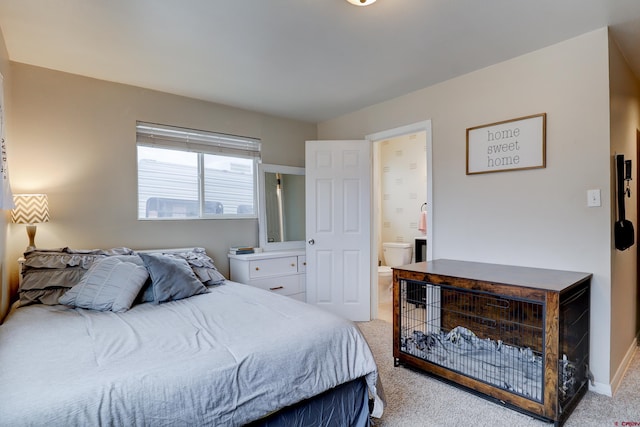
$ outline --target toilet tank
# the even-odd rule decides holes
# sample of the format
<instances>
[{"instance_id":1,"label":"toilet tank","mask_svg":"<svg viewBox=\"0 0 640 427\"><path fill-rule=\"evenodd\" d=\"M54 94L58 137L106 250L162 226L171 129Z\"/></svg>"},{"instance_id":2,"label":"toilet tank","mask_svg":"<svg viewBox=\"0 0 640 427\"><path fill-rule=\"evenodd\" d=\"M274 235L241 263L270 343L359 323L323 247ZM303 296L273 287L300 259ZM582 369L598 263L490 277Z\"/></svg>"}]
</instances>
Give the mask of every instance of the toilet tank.
<instances>
[{"instance_id":1,"label":"toilet tank","mask_svg":"<svg viewBox=\"0 0 640 427\"><path fill-rule=\"evenodd\" d=\"M412 253L413 249L411 243L405 243L387 242L382 244L383 248L383 256L385 264L392 267L397 266L405 265L411 263Z\"/></svg>"}]
</instances>

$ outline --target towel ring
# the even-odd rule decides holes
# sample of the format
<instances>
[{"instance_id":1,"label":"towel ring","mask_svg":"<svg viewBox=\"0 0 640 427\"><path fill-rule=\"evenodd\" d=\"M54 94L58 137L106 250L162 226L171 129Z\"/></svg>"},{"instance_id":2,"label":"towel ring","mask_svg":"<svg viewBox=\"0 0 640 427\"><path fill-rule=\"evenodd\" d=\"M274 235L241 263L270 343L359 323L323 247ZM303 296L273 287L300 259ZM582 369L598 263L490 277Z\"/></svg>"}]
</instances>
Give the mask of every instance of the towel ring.
<instances>
[{"instance_id":1,"label":"towel ring","mask_svg":"<svg viewBox=\"0 0 640 427\"><path fill-rule=\"evenodd\" d=\"M427 203L423 203L420 209L422 211L426 211L427 209Z\"/></svg>"}]
</instances>

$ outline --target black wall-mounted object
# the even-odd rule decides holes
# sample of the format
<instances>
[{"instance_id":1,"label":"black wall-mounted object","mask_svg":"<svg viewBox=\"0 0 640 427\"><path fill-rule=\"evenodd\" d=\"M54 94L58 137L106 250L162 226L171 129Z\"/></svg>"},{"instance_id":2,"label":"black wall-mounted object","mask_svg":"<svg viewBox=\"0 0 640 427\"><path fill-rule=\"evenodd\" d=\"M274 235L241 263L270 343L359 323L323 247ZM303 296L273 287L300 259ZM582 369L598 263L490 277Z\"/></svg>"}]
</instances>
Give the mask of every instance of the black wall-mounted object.
<instances>
[{"instance_id":1,"label":"black wall-mounted object","mask_svg":"<svg viewBox=\"0 0 640 427\"><path fill-rule=\"evenodd\" d=\"M620 155L616 155L616 166L617 188L616 194L618 210L618 219L614 226L614 236L616 249L623 251L634 245L635 237L633 223L625 218L625 194L624 183L626 174L630 177L631 173L631 165L629 160L628 168L625 167L624 155L618 154Z\"/></svg>"}]
</instances>

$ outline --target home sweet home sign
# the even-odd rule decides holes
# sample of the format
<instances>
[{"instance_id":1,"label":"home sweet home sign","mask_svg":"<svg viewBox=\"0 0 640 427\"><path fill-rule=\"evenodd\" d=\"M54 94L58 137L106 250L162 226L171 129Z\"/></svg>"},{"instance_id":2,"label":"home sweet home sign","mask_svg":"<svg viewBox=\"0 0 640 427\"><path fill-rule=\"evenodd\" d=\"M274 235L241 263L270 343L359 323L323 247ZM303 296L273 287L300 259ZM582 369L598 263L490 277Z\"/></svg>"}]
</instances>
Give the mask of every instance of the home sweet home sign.
<instances>
[{"instance_id":1,"label":"home sweet home sign","mask_svg":"<svg viewBox=\"0 0 640 427\"><path fill-rule=\"evenodd\" d=\"M546 164L546 113L543 113L470 128L467 129L467 152L466 171L467 175L503 171L539 168L544 168Z\"/></svg>"}]
</instances>

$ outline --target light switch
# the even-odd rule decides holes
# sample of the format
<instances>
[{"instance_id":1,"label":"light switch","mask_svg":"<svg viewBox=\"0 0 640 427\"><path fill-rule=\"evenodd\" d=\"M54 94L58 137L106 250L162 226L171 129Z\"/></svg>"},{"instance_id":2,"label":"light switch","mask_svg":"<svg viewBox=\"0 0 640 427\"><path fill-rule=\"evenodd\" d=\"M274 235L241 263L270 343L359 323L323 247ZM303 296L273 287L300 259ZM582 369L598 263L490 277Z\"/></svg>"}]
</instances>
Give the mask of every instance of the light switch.
<instances>
[{"instance_id":1,"label":"light switch","mask_svg":"<svg viewBox=\"0 0 640 427\"><path fill-rule=\"evenodd\" d=\"M600 207L601 205L601 194L600 189L591 189L587 191L587 200L588 198L587 206L590 207Z\"/></svg>"}]
</instances>

